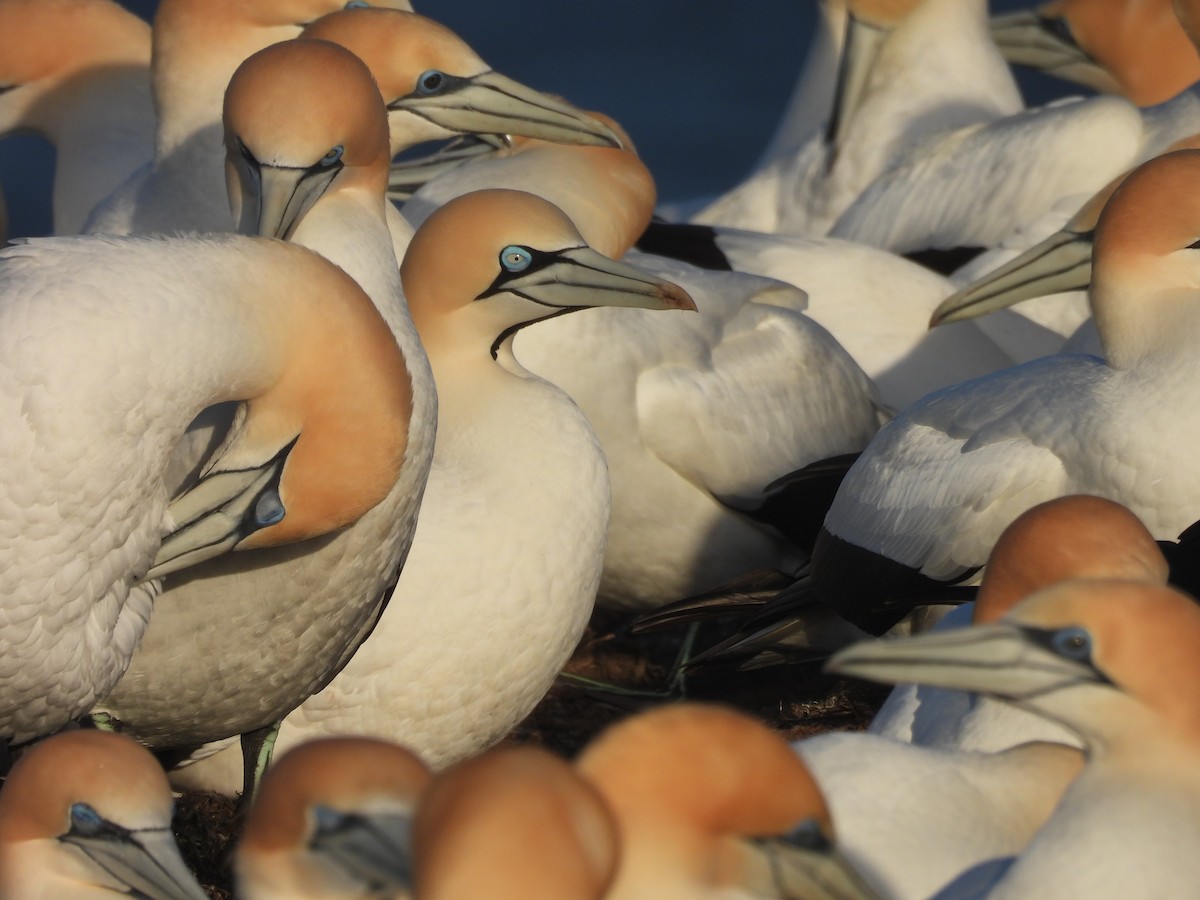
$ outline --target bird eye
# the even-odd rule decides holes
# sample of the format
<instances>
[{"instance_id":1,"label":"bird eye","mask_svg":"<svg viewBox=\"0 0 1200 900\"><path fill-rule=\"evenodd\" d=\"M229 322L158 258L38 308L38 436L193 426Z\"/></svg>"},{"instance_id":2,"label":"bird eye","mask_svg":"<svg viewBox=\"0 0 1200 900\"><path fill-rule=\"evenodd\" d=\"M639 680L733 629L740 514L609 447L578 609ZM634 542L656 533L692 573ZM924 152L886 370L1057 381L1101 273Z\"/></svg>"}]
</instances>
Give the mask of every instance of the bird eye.
<instances>
[{"instance_id":1,"label":"bird eye","mask_svg":"<svg viewBox=\"0 0 1200 900\"><path fill-rule=\"evenodd\" d=\"M1090 658L1092 650L1092 640L1089 633L1085 629L1078 627L1069 627L1057 631L1052 638L1052 645L1056 652L1067 658L1075 660L1086 660Z\"/></svg>"},{"instance_id":2,"label":"bird eye","mask_svg":"<svg viewBox=\"0 0 1200 900\"><path fill-rule=\"evenodd\" d=\"M264 527L275 524L283 520L286 512L278 492L274 490L268 490L261 495L255 505L254 517L256 522L259 526Z\"/></svg>"},{"instance_id":3,"label":"bird eye","mask_svg":"<svg viewBox=\"0 0 1200 900\"><path fill-rule=\"evenodd\" d=\"M433 94L439 90L444 86L446 79L445 74L437 70L428 70L419 76L417 83L418 91L424 94Z\"/></svg>"},{"instance_id":4,"label":"bird eye","mask_svg":"<svg viewBox=\"0 0 1200 900\"><path fill-rule=\"evenodd\" d=\"M370 8L370 4L364 0L350 0L345 5L344 9L348 10L353 9L361 9Z\"/></svg>"},{"instance_id":5,"label":"bird eye","mask_svg":"<svg viewBox=\"0 0 1200 900\"><path fill-rule=\"evenodd\" d=\"M344 154L344 145L337 145L331 149L323 156L319 162L319 166L327 168L339 162Z\"/></svg>"},{"instance_id":6,"label":"bird eye","mask_svg":"<svg viewBox=\"0 0 1200 900\"><path fill-rule=\"evenodd\" d=\"M502 249L500 256L500 261L502 265L508 272L515 273L523 271L528 268L532 261L532 252L522 247L513 245Z\"/></svg>"},{"instance_id":7,"label":"bird eye","mask_svg":"<svg viewBox=\"0 0 1200 900\"><path fill-rule=\"evenodd\" d=\"M70 808L70 816L73 830L80 834L87 835L94 835L103 830L104 819L87 803L74 803Z\"/></svg>"}]
</instances>

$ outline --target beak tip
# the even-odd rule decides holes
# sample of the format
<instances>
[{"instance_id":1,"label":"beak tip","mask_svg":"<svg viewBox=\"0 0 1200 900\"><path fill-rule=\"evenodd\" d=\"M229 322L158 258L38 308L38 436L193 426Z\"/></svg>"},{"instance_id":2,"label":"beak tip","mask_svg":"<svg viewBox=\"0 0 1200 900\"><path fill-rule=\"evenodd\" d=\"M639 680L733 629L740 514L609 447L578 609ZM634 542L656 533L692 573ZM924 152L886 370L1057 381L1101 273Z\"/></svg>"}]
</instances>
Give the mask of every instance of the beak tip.
<instances>
[{"instance_id":1,"label":"beak tip","mask_svg":"<svg viewBox=\"0 0 1200 900\"><path fill-rule=\"evenodd\" d=\"M660 292L661 298L666 309L673 309L698 312L698 308L690 294L678 285L669 282L664 284Z\"/></svg>"}]
</instances>

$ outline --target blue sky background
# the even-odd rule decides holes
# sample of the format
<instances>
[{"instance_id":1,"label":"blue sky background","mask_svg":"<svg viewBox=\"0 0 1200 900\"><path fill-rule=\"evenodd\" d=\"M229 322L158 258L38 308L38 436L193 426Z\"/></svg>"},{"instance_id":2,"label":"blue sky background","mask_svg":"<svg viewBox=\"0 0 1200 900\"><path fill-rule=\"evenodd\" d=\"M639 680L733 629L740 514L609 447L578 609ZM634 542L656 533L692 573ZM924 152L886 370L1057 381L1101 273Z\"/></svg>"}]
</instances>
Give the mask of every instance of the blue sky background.
<instances>
[{"instance_id":1,"label":"blue sky background","mask_svg":"<svg viewBox=\"0 0 1200 900\"><path fill-rule=\"evenodd\" d=\"M718 192L736 183L753 164L767 140L798 75L815 18L816 0L759 0L747 5L723 0L543 0L413 0L417 10L440 20L464 37L495 69L537 88L560 94L582 107L604 111L624 124L656 178L661 199L680 199ZM45 142L27 135L0 140L0 179L9 202L12 235L43 234L49 229L49 188L54 156ZM1039 103L1059 90L1052 81L1026 76L1021 83L1028 97ZM150 17L156 0L119 0L139 14ZM994 9L1011 9L1030 4L1015 0L993 0Z\"/></svg>"}]
</instances>

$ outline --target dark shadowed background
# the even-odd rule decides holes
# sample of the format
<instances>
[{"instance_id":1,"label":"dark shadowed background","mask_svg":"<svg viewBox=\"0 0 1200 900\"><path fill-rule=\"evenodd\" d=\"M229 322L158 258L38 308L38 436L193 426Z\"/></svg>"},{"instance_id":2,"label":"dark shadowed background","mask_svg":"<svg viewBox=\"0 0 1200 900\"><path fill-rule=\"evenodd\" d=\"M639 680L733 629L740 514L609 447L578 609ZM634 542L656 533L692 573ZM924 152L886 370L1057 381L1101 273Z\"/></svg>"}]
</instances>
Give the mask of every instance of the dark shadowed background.
<instances>
[{"instance_id":1,"label":"dark shadowed background","mask_svg":"<svg viewBox=\"0 0 1200 900\"><path fill-rule=\"evenodd\" d=\"M467 40L495 69L537 88L560 94L583 108L605 111L624 125L657 179L661 200L675 200L718 192L736 183L753 165L766 142L797 78L815 19L817 0L756 0L752 3L733 3L728 0L518 0L501 4L491 0L414 0L416 9L445 23ZM53 159L47 143L27 135L0 140L0 179L9 203L12 235L44 234L50 229L49 190ZM1042 102L1062 90L1049 79L1022 76L1022 86L1030 102ZM157 0L120 0L142 16L150 17ZM1021 0L992 0L996 11L1033 5Z\"/></svg>"}]
</instances>

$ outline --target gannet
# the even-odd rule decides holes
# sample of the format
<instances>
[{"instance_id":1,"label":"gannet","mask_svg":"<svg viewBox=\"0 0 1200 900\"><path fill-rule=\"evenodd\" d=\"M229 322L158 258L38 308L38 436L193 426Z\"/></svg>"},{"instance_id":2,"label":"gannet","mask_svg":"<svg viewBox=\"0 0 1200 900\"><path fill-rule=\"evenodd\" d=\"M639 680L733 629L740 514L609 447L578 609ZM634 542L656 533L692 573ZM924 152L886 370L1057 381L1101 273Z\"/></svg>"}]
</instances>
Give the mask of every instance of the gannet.
<instances>
[{"instance_id":1,"label":"gannet","mask_svg":"<svg viewBox=\"0 0 1200 900\"><path fill-rule=\"evenodd\" d=\"M1034 9L996 15L991 22L991 33L1000 51L1011 63L1027 66L1108 93L1120 93L1142 108L1165 102L1200 80L1200 59L1174 13L1171 0L1057 0Z\"/></svg>"},{"instance_id":2,"label":"gannet","mask_svg":"<svg viewBox=\"0 0 1200 900\"><path fill-rule=\"evenodd\" d=\"M1075 578L1129 579L1165 584L1168 574L1167 561L1144 525L1124 506L1098 497L1071 495L1040 504L1024 512L1006 528L990 554L975 604L950 613L938 623L937 629L995 622L1029 594L1058 582ZM1055 723L995 700L924 686L906 685L895 688L868 729L876 734L921 745L989 752L1004 750L1028 740L1047 740L1074 745L1078 740Z\"/></svg>"},{"instance_id":3,"label":"gannet","mask_svg":"<svg viewBox=\"0 0 1200 900\"><path fill-rule=\"evenodd\" d=\"M221 108L224 91L234 70L247 57L270 44L298 36L305 24L324 14L347 7L358 8L367 4L356 0L261 0L250 5L234 0L160 0L155 16L152 39L152 90L157 117L153 161L141 167L96 208L85 225L85 231L111 233L175 232L180 230L233 231L223 189ZM372 5L412 9L408 0L372 0Z\"/></svg>"},{"instance_id":4,"label":"gannet","mask_svg":"<svg viewBox=\"0 0 1200 900\"><path fill-rule=\"evenodd\" d=\"M588 146L617 146L621 138L602 122L556 98L531 89L489 68L465 42L447 28L424 16L394 10L376 9L339 12L324 16L306 27L303 36L338 43L359 56L371 71L387 104L392 156L423 142L447 138L462 133L493 135L501 144L525 136ZM396 257L401 259L412 235L412 225L389 205L388 216Z\"/></svg>"},{"instance_id":5,"label":"gannet","mask_svg":"<svg viewBox=\"0 0 1200 900\"><path fill-rule=\"evenodd\" d=\"M406 307L393 249L408 245L407 229L387 229L398 215L385 204L390 137L405 146L422 134L410 124L427 111L426 102L407 96L420 74L440 65L450 78L473 67L471 50L442 27L420 16L388 10L353 10L318 22L321 32L362 41L400 98L390 116L364 65L346 51L321 40L275 45L239 68L228 92L225 112L228 175L235 218L247 233L286 237L315 250L345 269L366 289L390 325L407 358L415 403L405 474L387 501L332 544L248 570L231 565L198 570L190 580L168 585L152 629L126 677L103 706L129 732L158 747L189 747L266 727L329 682L373 624L410 543L425 476L432 459L436 414L434 380ZM488 70L448 100L432 94L429 108L464 127L472 121L489 128L497 115L507 115L510 127L605 141L608 129L562 106ZM229 617L211 614L216 596ZM389 60L407 45L406 64ZM239 623L238 640L230 637L229 618ZM195 654L180 653L181 634ZM296 98L303 98L305 116L296 115ZM460 98L471 109L455 112Z\"/></svg>"},{"instance_id":6,"label":"gannet","mask_svg":"<svg viewBox=\"0 0 1200 900\"><path fill-rule=\"evenodd\" d=\"M405 293L437 382L439 411L435 455L412 548L399 581L373 633L336 678L283 721L278 747L318 735L349 731L400 741L437 769L496 742L535 706L574 648L591 613L601 569L610 500L605 460L590 426L565 394L521 368L510 349L514 334L529 323L595 304L690 310L692 302L680 288L590 250L562 212L530 194L484 190L457 199L434 214L415 235L401 267ZM183 770L190 783L228 790L236 764L228 751Z\"/></svg>"},{"instance_id":7,"label":"gannet","mask_svg":"<svg viewBox=\"0 0 1200 900\"><path fill-rule=\"evenodd\" d=\"M173 800L165 775L152 755L133 741L119 736L90 730L68 732L48 738L26 752L16 763L0 791L0 895L16 898L54 897L75 900L106 898L127 894L159 900L204 900L207 896L181 858L171 827Z\"/></svg>"},{"instance_id":8,"label":"gannet","mask_svg":"<svg viewBox=\"0 0 1200 900\"><path fill-rule=\"evenodd\" d=\"M997 623L962 630L849 648L831 662L832 671L884 681L909 681L986 694L1052 719L1076 733L1086 747L1087 763L1028 847L1008 866L993 864L965 874L946 888L944 896L1063 897L1188 896L1200 881L1200 866L1193 851L1200 834L1197 799L1200 794L1200 752L1194 687L1198 677L1194 648L1200 637L1200 612L1194 599L1167 587L1138 582L1078 581L1053 586L1030 597Z\"/></svg>"},{"instance_id":9,"label":"gannet","mask_svg":"<svg viewBox=\"0 0 1200 900\"><path fill-rule=\"evenodd\" d=\"M411 832L417 803L433 777L416 756L396 744L362 737L342 736L309 741L283 753L263 778L236 849L233 865L238 896L250 900L319 900L323 898L360 896L408 898L412 880Z\"/></svg>"},{"instance_id":10,"label":"gannet","mask_svg":"<svg viewBox=\"0 0 1200 900\"><path fill-rule=\"evenodd\" d=\"M560 900L603 900L616 870L620 849L616 823L598 791L563 760L540 747L501 747L447 768L422 795L412 828L416 895L425 900L445 900L484 895L495 900L528 900L533 897Z\"/></svg>"},{"instance_id":11,"label":"gannet","mask_svg":"<svg viewBox=\"0 0 1200 900\"><path fill-rule=\"evenodd\" d=\"M828 333L803 315L804 294L780 283L740 273L704 271L683 263L639 252L627 259L683 286L696 298L701 315L684 320L619 310L594 310L519 334L513 347L522 364L572 395L596 430L613 476L613 512L600 599L604 605L624 609L647 609L715 587L756 568L793 571L804 559L797 546L767 522L753 519L770 483L805 464L862 448L881 422L880 404L867 377ZM557 145L539 141L518 141L509 149L458 168L423 187L403 208L416 222L455 195L488 186L525 189L545 197L568 213L589 244L612 256L624 255L652 215L655 191L652 178L626 138L623 149Z\"/></svg>"},{"instance_id":12,"label":"gannet","mask_svg":"<svg viewBox=\"0 0 1200 900\"><path fill-rule=\"evenodd\" d=\"M152 624L125 677L98 710L116 718L125 732L158 749L187 748L272 726L333 677L374 625L411 544L422 493L432 459L436 417L434 379L405 303L385 212L385 191L390 157L387 122L381 96L364 65L347 51L326 41L286 41L256 53L237 70L228 91L225 113L231 198L246 232L290 239L336 263L364 288L388 325L407 362L399 382L411 389L412 405L404 467L384 501L334 538L246 561L197 567L186 578L168 579Z\"/></svg>"},{"instance_id":13,"label":"gannet","mask_svg":"<svg viewBox=\"0 0 1200 900\"><path fill-rule=\"evenodd\" d=\"M1073 214L1084 200L1127 169L1167 150L1172 143L1200 131L1200 94L1189 88L1166 102L1142 111L1124 97L1108 96L1057 102L972 128L959 129L913 146L865 189L830 230L829 234L905 253L929 248L996 247L1047 214L1060 213L1059 225ZM1191 23L1196 15L1196 0L1178 0L1175 11L1194 45L1200 31ZM1049 232L1043 229L1035 241Z\"/></svg>"},{"instance_id":14,"label":"gannet","mask_svg":"<svg viewBox=\"0 0 1200 900\"><path fill-rule=\"evenodd\" d=\"M150 96L150 28L146 23L111 0L0 0L0 135L28 129L46 138L56 148L53 196L54 232L61 235L78 234L92 209L153 155L154 112Z\"/></svg>"},{"instance_id":15,"label":"gannet","mask_svg":"<svg viewBox=\"0 0 1200 900\"><path fill-rule=\"evenodd\" d=\"M981 256L970 269L986 273L972 278L963 272L964 286L942 302L931 316L931 326L972 318L1019 303L1044 297L1057 301L1059 294L1084 297L1091 280L1092 246L1095 227L1104 206L1128 173L1116 177L1085 203L1062 227L1019 254L984 254L994 260L1008 258L999 266ZM1063 350L1071 352L1101 353L1093 322L1085 320L1071 330ZM1182 149L1200 149L1200 133L1175 142L1166 152Z\"/></svg>"},{"instance_id":16,"label":"gannet","mask_svg":"<svg viewBox=\"0 0 1200 900\"><path fill-rule=\"evenodd\" d=\"M847 0L847 22L832 117L825 132L814 136L793 157L778 160L781 183L790 187L780 195L777 232L823 235L864 188L888 166L899 152L933 134L971 126L1019 111L1022 105L1014 80L988 34L985 4L979 0L903 0L899 2ZM692 221L708 224L719 222L703 212Z\"/></svg>"},{"instance_id":17,"label":"gannet","mask_svg":"<svg viewBox=\"0 0 1200 900\"><path fill-rule=\"evenodd\" d=\"M616 879L607 896L613 900L652 897L674 900L735 897L874 897L871 889L845 861L834 842L836 821L832 823L820 788L803 763L780 736L747 715L721 707L690 703L664 706L621 721L604 732L583 750L575 766L595 785L617 819L621 849Z\"/></svg>"},{"instance_id":18,"label":"gannet","mask_svg":"<svg viewBox=\"0 0 1200 900\"><path fill-rule=\"evenodd\" d=\"M1190 415L1194 376L1190 302L1199 261L1192 246L1200 220L1200 208L1188 201L1200 177L1200 151L1186 150L1159 157L1136 170L1114 194L1097 224L1091 303L1106 358L1065 355L1050 357L938 392L908 408L879 432L842 483L817 542L811 572L813 589L853 622L880 631L897 618L877 609L883 597L934 582L957 582L969 578L983 563L1003 528L1026 508L1067 493L1090 493L1128 505L1156 537L1171 540L1194 521L1200 487L1187 460L1194 423Z\"/></svg>"},{"instance_id":19,"label":"gannet","mask_svg":"<svg viewBox=\"0 0 1200 900\"><path fill-rule=\"evenodd\" d=\"M366 297L344 274L304 249L232 236L184 239L54 238L13 246L0 253L0 352L5 442L4 541L0 591L5 609L0 672L5 688L0 715L0 737L19 744L57 729L106 695L125 669L144 631L162 576L234 549L266 548L335 531L354 521L382 500L401 471L411 404L402 355ZM193 482L170 502L163 475L173 447L197 412L215 402L246 401L236 429ZM317 380L294 362L301 358L328 360Z\"/></svg>"},{"instance_id":20,"label":"gannet","mask_svg":"<svg viewBox=\"0 0 1200 900\"><path fill-rule=\"evenodd\" d=\"M838 846L847 861L885 897L927 897L966 870L996 858L1006 858L1021 851L1052 814L1060 797L1084 765L1084 756L1077 748L1049 742L1024 743L997 754L909 745L867 733L831 732L794 743L793 747L820 786L838 833Z\"/></svg>"}]
</instances>

